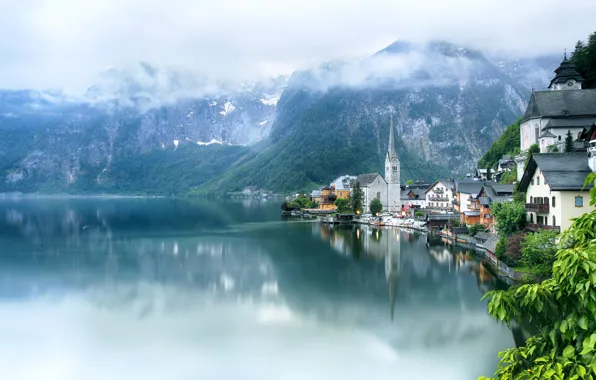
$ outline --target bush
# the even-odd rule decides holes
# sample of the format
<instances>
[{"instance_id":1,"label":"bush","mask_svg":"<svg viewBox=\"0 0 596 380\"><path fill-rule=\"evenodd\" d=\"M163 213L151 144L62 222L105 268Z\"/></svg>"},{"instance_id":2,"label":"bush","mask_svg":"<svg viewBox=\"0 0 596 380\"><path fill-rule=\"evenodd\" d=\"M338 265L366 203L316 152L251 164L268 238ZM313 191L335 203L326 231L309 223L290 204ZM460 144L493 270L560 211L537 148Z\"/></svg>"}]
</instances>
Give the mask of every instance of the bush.
<instances>
[{"instance_id":1,"label":"bush","mask_svg":"<svg viewBox=\"0 0 596 380\"><path fill-rule=\"evenodd\" d=\"M473 225L468 227L468 231L471 236L475 235L478 232L486 232L486 230L485 226L479 223L477 223Z\"/></svg>"},{"instance_id":2,"label":"bush","mask_svg":"<svg viewBox=\"0 0 596 380\"><path fill-rule=\"evenodd\" d=\"M382 211L383 207L383 206L380 200L376 198L374 198L370 203L369 208L371 213L374 215Z\"/></svg>"},{"instance_id":3,"label":"bush","mask_svg":"<svg viewBox=\"0 0 596 380\"><path fill-rule=\"evenodd\" d=\"M337 208L338 213L343 213L350 212L352 211L350 205L349 199L339 198L334 202L334 204Z\"/></svg>"},{"instance_id":4,"label":"bush","mask_svg":"<svg viewBox=\"0 0 596 380\"><path fill-rule=\"evenodd\" d=\"M421 211L417 211L416 213L415 211L415 217L418 218L424 218L425 214L425 213Z\"/></svg>"},{"instance_id":5,"label":"bush","mask_svg":"<svg viewBox=\"0 0 596 380\"><path fill-rule=\"evenodd\" d=\"M495 203L493 206L493 214L497 223L497 228L501 236L508 236L519 231L523 231L526 223L526 214L525 207L523 203L514 202L510 203L505 202L501 203Z\"/></svg>"},{"instance_id":6,"label":"bush","mask_svg":"<svg viewBox=\"0 0 596 380\"><path fill-rule=\"evenodd\" d=\"M553 231L541 230L541 231L527 235L521 245L521 261L523 265L529 267L533 273L539 276L552 276L552 267L556 259L557 247L556 241L557 233Z\"/></svg>"},{"instance_id":7,"label":"bush","mask_svg":"<svg viewBox=\"0 0 596 380\"><path fill-rule=\"evenodd\" d=\"M523 233L516 233L507 238L502 236L497 244L495 253L498 259L508 266L511 267L515 267L519 265L521 260L521 250L522 244L524 240L525 234Z\"/></svg>"}]
</instances>

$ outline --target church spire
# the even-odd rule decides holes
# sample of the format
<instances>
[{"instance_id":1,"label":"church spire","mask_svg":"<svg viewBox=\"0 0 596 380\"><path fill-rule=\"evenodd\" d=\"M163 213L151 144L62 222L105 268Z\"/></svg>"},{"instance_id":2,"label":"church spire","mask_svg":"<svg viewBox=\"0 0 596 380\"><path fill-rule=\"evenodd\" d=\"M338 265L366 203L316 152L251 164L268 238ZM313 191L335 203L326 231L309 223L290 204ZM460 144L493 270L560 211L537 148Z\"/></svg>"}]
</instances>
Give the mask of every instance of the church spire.
<instances>
[{"instance_id":1,"label":"church spire","mask_svg":"<svg viewBox=\"0 0 596 380\"><path fill-rule=\"evenodd\" d=\"M398 156L397 155L395 148L394 137L394 127L392 115L391 115L389 139L388 149L388 153L389 159L391 159Z\"/></svg>"}]
</instances>

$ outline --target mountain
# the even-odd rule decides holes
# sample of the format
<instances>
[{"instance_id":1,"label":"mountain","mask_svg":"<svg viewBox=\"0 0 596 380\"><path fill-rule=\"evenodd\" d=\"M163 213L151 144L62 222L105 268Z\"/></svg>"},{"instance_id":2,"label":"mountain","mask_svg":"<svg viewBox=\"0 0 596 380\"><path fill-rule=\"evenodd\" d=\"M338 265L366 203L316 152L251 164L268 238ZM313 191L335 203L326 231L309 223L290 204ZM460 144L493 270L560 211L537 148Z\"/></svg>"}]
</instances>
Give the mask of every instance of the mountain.
<instances>
[{"instance_id":1,"label":"mountain","mask_svg":"<svg viewBox=\"0 0 596 380\"><path fill-rule=\"evenodd\" d=\"M466 172L504 129L523 113L531 86L544 87L548 81L549 59L522 60L488 57L479 51L443 42L420 44L397 42L364 60L331 62L313 69L296 72L289 78L278 78L256 83L230 84L178 71L156 68L144 63L132 70L110 69L103 73L102 80L88 90L84 97L74 99L60 92L0 91L0 192L143 193L159 194L221 192L238 190L247 185L281 191L307 188L328 182L337 175L381 171L387 146L390 115L394 120L404 179L430 179Z\"/></svg>"}]
</instances>

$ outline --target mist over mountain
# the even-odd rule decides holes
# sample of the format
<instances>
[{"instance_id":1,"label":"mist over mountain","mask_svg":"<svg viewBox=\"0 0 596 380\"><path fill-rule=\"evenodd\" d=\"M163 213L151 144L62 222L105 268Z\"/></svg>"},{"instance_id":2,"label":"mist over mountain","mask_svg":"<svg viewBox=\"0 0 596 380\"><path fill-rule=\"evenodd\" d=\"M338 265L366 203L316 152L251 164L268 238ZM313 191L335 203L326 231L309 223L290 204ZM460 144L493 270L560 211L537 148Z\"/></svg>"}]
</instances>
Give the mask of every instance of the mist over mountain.
<instances>
[{"instance_id":1,"label":"mist over mountain","mask_svg":"<svg viewBox=\"0 0 596 380\"><path fill-rule=\"evenodd\" d=\"M112 68L105 71L100 82L89 88L83 98L73 98L59 92L17 91L0 91L0 191L97 193L101 192L169 194L234 191L248 185L279 191L294 190L327 182L337 175L380 171L386 149L390 114L394 118L404 178L430 179L465 173L504 129L523 112L530 89L545 87L560 58L556 56L527 59L487 56L480 51L441 42L418 44L396 42L370 57L356 61L338 61L263 82L245 83L227 83L180 71L154 67L144 62L131 69Z\"/></svg>"}]
</instances>

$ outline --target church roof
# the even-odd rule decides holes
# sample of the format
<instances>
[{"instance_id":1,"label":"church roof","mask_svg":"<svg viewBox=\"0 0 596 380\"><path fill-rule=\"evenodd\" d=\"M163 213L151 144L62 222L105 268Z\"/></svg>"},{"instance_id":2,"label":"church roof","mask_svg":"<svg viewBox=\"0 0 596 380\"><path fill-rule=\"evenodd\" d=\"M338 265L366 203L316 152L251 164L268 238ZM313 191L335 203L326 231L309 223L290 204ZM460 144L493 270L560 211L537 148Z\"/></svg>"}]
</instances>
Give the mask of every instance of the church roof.
<instances>
[{"instance_id":1,"label":"church roof","mask_svg":"<svg viewBox=\"0 0 596 380\"><path fill-rule=\"evenodd\" d=\"M573 128L581 128L585 127L588 128L596 122L596 116L594 117L572 118L564 118L550 119L544 128L544 129L557 128L566 128L564 129Z\"/></svg>"},{"instance_id":2,"label":"church roof","mask_svg":"<svg viewBox=\"0 0 596 380\"><path fill-rule=\"evenodd\" d=\"M584 78L581 75L577 70L575 65L568 60L566 54L564 58L559 67L555 71L556 75L551 81L548 88L550 88L555 84L566 83L567 81L572 79L578 82L583 82Z\"/></svg>"},{"instance_id":3,"label":"church roof","mask_svg":"<svg viewBox=\"0 0 596 380\"><path fill-rule=\"evenodd\" d=\"M541 138L546 138L550 137L552 138L557 137L548 129L547 129L538 137Z\"/></svg>"},{"instance_id":4,"label":"church roof","mask_svg":"<svg viewBox=\"0 0 596 380\"><path fill-rule=\"evenodd\" d=\"M388 150L387 154L389 159L395 158L399 159L398 155L395 149L394 134L394 126L392 117L391 115L390 128Z\"/></svg>"},{"instance_id":5,"label":"church roof","mask_svg":"<svg viewBox=\"0 0 596 380\"><path fill-rule=\"evenodd\" d=\"M377 173L369 173L367 174L363 174L358 176L356 180L356 181L360 183L361 186L365 186L370 184L381 174Z\"/></svg>"},{"instance_id":6,"label":"church roof","mask_svg":"<svg viewBox=\"0 0 596 380\"><path fill-rule=\"evenodd\" d=\"M522 120L523 122L533 118L544 117L558 117L587 116L596 117L596 89L581 89L583 90L537 91L533 92Z\"/></svg>"},{"instance_id":7,"label":"church roof","mask_svg":"<svg viewBox=\"0 0 596 380\"><path fill-rule=\"evenodd\" d=\"M588 165L588 156L584 153L544 153L542 154L534 154L528 164L519 185L520 191L526 192L532 178L537 168L539 167L547 183L552 191L571 190L582 190L587 175L591 173L591 169ZM593 184L589 184L586 188L591 188Z\"/></svg>"}]
</instances>

